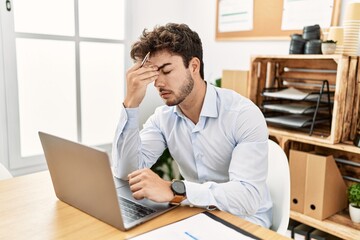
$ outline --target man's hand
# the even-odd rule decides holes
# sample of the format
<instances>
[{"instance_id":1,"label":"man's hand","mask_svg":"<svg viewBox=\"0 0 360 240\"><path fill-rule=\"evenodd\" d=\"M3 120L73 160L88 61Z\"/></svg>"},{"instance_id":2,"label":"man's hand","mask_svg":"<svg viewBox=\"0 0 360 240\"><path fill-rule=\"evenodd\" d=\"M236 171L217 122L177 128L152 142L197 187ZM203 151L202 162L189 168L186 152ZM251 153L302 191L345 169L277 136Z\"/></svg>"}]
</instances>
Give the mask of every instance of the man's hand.
<instances>
[{"instance_id":1,"label":"man's hand","mask_svg":"<svg viewBox=\"0 0 360 240\"><path fill-rule=\"evenodd\" d=\"M127 71L126 77L127 85L127 89L126 96L124 102L124 106L127 108L135 108L139 106L145 96L147 87L148 84L154 82L157 78L159 74L156 66L146 66L141 67L141 63L137 62L136 64Z\"/></svg>"},{"instance_id":2,"label":"man's hand","mask_svg":"<svg viewBox=\"0 0 360 240\"><path fill-rule=\"evenodd\" d=\"M129 180L130 188L133 193L133 197L136 199L141 199L146 198L153 201L158 202L168 202L173 199L174 195L171 189L171 182L166 181L161 178L155 173L151 170L146 168L144 169L136 170L128 175Z\"/></svg>"}]
</instances>

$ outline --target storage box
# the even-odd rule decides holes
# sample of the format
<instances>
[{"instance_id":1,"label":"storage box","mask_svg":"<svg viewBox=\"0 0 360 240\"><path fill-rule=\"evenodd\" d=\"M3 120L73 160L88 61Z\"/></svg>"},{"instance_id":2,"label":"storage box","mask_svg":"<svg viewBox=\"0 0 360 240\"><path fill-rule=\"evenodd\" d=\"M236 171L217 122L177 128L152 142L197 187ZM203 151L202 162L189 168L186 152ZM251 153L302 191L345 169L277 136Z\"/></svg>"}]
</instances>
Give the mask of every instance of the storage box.
<instances>
[{"instance_id":1,"label":"storage box","mask_svg":"<svg viewBox=\"0 0 360 240\"><path fill-rule=\"evenodd\" d=\"M314 229L314 228L304 224L300 224L294 228L294 239L297 240L308 240L310 238L310 234Z\"/></svg>"},{"instance_id":2,"label":"storage box","mask_svg":"<svg viewBox=\"0 0 360 240\"><path fill-rule=\"evenodd\" d=\"M290 187L291 185L290 192L291 198L290 209L300 213L304 213L305 193L306 176L307 160L307 154L308 153L294 150L290 150L289 158L290 178Z\"/></svg>"},{"instance_id":3,"label":"storage box","mask_svg":"<svg viewBox=\"0 0 360 240\"><path fill-rule=\"evenodd\" d=\"M290 152L290 160L291 196L291 209L317 219L322 220L346 208L347 204L346 190L347 188L345 183L333 157L331 156L323 156L291 149ZM294 202L295 198L297 201L296 205Z\"/></svg>"},{"instance_id":4,"label":"storage box","mask_svg":"<svg viewBox=\"0 0 360 240\"><path fill-rule=\"evenodd\" d=\"M310 234L310 240L339 240L341 239L337 237L330 234L317 229L313 230Z\"/></svg>"},{"instance_id":5,"label":"storage box","mask_svg":"<svg viewBox=\"0 0 360 240\"><path fill-rule=\"evenodd\" d=\"M307 154L307 166L305 190L305 203L304 214L320 220L322 220L346 208L347 206L347 198L346 194L347 188L340 172L332 155L328 156L323 156L312 154Z\"/></svg>"},{"instance_id":6,"label":"storage box","mask_svg":"<svg viewBox=\"0 0 360 240\"><path fill-rule=\"evenodd\" d=\"M289 219L289 222L287 230L286 236L293 239L294 237L294 231L295 227L296 227L301 224L301 223L295 220L291 219Z\"/></svg>"},{"instance_id":7,"label":"storage box","mask_svg":"<svg viewBox=\"0 0 360 240\"><path fill-rule=\"evenodd\" d=\"M232 70L223 70L221 82L221 87L231 89L237 92L243 96L245 97L249 97L248 80L248 71Z\"/></svg>"}]
</instances>

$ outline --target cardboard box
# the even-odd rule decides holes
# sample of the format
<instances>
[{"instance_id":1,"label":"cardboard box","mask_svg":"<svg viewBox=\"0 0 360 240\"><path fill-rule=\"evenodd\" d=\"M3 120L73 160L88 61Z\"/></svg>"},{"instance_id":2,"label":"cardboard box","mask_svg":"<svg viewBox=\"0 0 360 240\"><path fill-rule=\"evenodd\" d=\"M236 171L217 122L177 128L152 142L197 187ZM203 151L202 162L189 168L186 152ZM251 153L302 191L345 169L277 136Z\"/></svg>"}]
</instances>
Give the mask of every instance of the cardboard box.
<instances>
[{"instance_id":1,"label":"cardboard box","mask_svg":"<svg viewBox=\"0 0 360 240\"><path fill-rule=\"evenodd\" d=\"M347 206L347 197L346 193L347 189L346 185L333 157L334 156L323 156L312 154L308 154L305 196L305 203L304 214L320 220L322 220L346 208Z\"/></svg>"},{"instance_id":2,"label":"cardboard box","mask_svg":"<svg viewBox=\"0 0 360 240\"><path fill-rule=\"evenodd\" d=\"M291 192L291 198L290 209L299 212L319 220L322 220L346 208L347 206L346 185L333 157L317 155L313 153L303 152L295 150L290 150L289 164L290 168Z\"/></svg>"},{"instance_id":3,"label":"cardboard box","mask_svg":"<svg viewBox=\"0 0 360 240\"><path fill-rule=\"evenodd\" d=\"M243 96L245 97L249 97L249 92L248 85L249 87L248 81L249 73L248 71L232 70L223 70L222 74L221 85L222 88L226 88L231 89L237 92Z\"/></svg>"},{"instance_id":4,"label":"cardboard box","mask_svg":"<svg viewBox=\"0 0 360 240\"><path fill-rule=\"evenodd\" d=\"M291 149L290 152L289 157L290 179L290 187L291 185L290 192L291 198L290 209L300 213L304 213L305 193L306 176L307 160L307 153Z\"/></svg>"}]
</instances>

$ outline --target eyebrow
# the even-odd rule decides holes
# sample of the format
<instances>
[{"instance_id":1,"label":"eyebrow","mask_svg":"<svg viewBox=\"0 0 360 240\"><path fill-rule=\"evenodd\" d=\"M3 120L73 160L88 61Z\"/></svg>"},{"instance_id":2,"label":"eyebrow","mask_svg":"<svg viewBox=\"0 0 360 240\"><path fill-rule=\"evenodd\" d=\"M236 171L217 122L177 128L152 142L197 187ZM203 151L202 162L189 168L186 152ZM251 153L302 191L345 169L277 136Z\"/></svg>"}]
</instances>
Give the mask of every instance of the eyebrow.
<instances>
[{"instance_id":1,"label":"eyebrow","mask_svg":"<svg viewBox=\"0 0 360 240\"><path fill-rule=\"evenodd\" d=\"M164 64L159 67L158 66L158 71L165 67L169 65L171 65L171 63L166 63Z\"/></svg>"}]
</instances>

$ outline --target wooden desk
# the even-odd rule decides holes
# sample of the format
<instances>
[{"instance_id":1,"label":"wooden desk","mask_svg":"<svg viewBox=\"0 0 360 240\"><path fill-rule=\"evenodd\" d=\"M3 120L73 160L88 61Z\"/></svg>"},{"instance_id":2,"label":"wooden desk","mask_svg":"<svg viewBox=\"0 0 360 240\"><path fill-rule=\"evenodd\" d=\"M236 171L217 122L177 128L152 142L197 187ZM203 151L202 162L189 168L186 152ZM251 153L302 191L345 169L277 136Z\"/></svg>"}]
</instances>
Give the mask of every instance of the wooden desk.
<instances>
[{"instance_id":1,"label":"wooden desk","mask_svg":"<svg viewBox=\"0 0 360 240\"><path fill-rule=\"evenodd\" d=\"M84 213L72 207L57 199L54 193L49 173L46 171L33 174L0 181L0 239L10 239L14 240L23 239L42 239L46 240L55 239L125 239L170 223L193 215L203 211L201 208L179 207L133 229L123 232ZM270 230L251 223L225 212L217 211L213 211L214 214L235 225L261 238L272 239L289 239Z\"/></svg>"}]
</instances>

